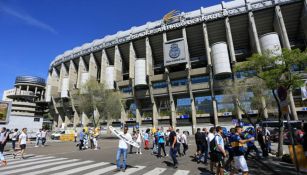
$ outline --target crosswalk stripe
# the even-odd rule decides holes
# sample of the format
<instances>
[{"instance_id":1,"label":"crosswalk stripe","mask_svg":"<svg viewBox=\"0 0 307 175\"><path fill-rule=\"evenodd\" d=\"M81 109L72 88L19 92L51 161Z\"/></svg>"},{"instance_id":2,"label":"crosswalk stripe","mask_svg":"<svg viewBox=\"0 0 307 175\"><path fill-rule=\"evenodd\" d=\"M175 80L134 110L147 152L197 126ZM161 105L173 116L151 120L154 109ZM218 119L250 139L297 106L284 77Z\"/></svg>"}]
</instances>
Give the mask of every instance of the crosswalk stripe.
<instances>
[{"instance_id":1,"label":"crosswalk stripe","mask_svg":"<svg viewBox=\"0 0 307 175\"><path fill-rule=\"evenodd\" d=\"M59 161L51 163L42 164L34 166L27 167L13 170L9 171L5 171L4 173L0 173L4 175L8 174L12 174L19 173L24 171L28 171L42 168L50 166L54 166L60 164L68 163L72 161L70 160L66 160L64 161Z\"/></svg>"},{"instance_id":2,"label":"crosswalk stripe","mask_svg":"<svg viewBox=\"0 0 307 175\"><path fill-rule=\"evenodd\" d=\"M174 175L188 175L189 173L189 171L185 170L177 170Z\"/></svg>"},{"instance_id":3,"label":"crosswalk stripe","mask_svg":"<svg viewBox=\"0 0 307 175\"><path fill-rule=\"evenodd\" d=\"M63 169L72 167L81 165L91 163L94 161L81 161L83 162L79 162L68 164L63 165L59 166L46 169L40 170L33 172L28 173L26 174L22 174L25 175L38 175L43 173L47 173ZM73 160L75 160L74 158Z\"/></svg>"},{"instance_id":4,"label":"crosswalk stripe","mask_svg":"<svg viewBox=\"0 0 307 175\"><path fill-rule=\"evenodd\" d=\"M166 169L167 168L156 168L152 170L142 175L158 175L163 173Z\"/></svg>"},{"instance_id":5,"label":"crosswalk stripe","mask_svg":"<svg viewBox=\"0 0 307 175\"><path fill-rule=\"evenodd\" d=\"M99 169L86 174L83 175L100 175L105 173L116 169L116 166L114 165L112 166L107 166L109 167Z\"/></svg>"},{"instance_id":6,"label":"crosswalk stripe","mask_svg":"<svg viewBox=\"0 0 307 175\"><path fill-rule=\"evenodd\" d=\"M56 158L54 157L37 157L39 158L27 159L19 159L13 160L9 162L8 161L9 165L13 165L21 163L26 163L30 162L39 161L52 158Z\"/></svg>"},{"instance_id":7,"label":"crosswalk stripe","mask_svg":"<svg viewBox=\"0 0 307 175\"><path fill-rule=\"evenodd\" d=\"M83 171L89 169L94 168L108 164L109 163L103 162L99 163L98 163L90 165L77 168L70 170L68 170L63 172L52 174L55 175L68 175Z\"/></svg>"},{"instance_id":8,"label":"crosswalk stripe","mask_svg":"<svg viewBox=\"0 0 307 175\"><path fill-rule=\"evenodd\" d=\"M39 156L28 157L28 156L24 158L26 159L20 159L22 158L16 157L14 160L14 157L7 158L6 156L6 160L9 162L14 162L24 160L22 161L31 160L35 160L33 159L44 157L43 155L37 155Z\"/></svg>"},{"instance_id":9,"label":"crosswalk stripe","mask_svg":"<svg viewBox=\"0 0 307 175\"><path fill-rule=\"evenodd\" d=\"M114 174L117 175L128 175L136 172L145 168L145 166L135 166L131 168L127 168L125 172L121 172Z\"/></svg>"},{"instance_id":10,"label":"crosswalk stripe","mask_svg":"<svg viewBox=\"0 0 307 175\"><path fill-rule=\"evenodd\" d=\"M53 159L45 160L37 162L33 162L22 164L24 163L20 164L19 164L11 166L8 165L8 167L1 169L0 170L0 171L13 169L16 168L27 166L31 166L39 163L40 164L50 162L64 160L68 158L56 158L58 159Z\"/></svg>"}]
</instances>

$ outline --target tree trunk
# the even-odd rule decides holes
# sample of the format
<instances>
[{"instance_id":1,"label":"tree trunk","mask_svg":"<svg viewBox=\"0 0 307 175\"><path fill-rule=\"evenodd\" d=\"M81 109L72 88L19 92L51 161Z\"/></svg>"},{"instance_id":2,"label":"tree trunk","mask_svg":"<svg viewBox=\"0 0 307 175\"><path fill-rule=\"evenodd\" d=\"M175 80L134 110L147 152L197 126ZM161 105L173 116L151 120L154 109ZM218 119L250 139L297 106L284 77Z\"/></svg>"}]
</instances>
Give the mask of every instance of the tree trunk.
<instances>
[{"instance_id":1,"label":"tree trunk","mask_svg":"<svg viewBox=\"0 0 307 175\"><path fill-rule=\"evenodd\" d=\"M283 138L284 132L284 127L283 123L282 114L281 108L279 100L276 95L274 89L272 89L272 91L274 98L275 99L277 103L278 109L279 125L280 123L279 128L279 137L278 148L278 152L277 157L282 157L283 155L283 148L284 136Z\"/></svg>"}]
</instances>

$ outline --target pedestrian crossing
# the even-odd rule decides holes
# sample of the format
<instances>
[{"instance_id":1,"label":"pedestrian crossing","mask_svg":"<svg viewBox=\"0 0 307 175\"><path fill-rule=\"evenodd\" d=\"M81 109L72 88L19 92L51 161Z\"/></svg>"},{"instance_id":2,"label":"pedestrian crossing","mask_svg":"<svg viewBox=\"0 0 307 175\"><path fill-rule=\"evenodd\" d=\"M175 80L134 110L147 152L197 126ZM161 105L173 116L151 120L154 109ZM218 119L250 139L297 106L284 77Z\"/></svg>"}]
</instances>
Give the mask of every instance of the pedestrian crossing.
<instances>
[{"instance_id":1,"label":"pedestrian crossing","mask_svg":"<svg viewBox=\"0 0 307 175\"><path fill-rule=\"evenodd\" d=\"M7 155L5 156L9 164L5 167L0 167L0 174L3 175L100 175L104 174L113 175L172 175L187 175L192 174L187 170L174 169L171 167L159 167L151 166L131 165L131 162L125 172L115 172L117 166L113 163L107 162L97 162L89 160L73 159L66 158L62 157L58 157L46 155L37 155L29 154L25 156L25 159L20 159L18 158L14 159L13 155Z\"/></svg>"}]
</instances>

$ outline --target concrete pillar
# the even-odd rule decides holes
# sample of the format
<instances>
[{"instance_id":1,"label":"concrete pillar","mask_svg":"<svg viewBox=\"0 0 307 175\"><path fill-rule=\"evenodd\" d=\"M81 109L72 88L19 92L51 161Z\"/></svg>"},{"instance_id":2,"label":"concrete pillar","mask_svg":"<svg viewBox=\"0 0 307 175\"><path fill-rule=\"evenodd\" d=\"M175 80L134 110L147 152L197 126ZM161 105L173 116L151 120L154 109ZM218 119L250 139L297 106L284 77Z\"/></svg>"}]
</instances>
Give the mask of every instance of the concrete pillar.
<instances>
[{"instance_id":1,"label":"concrete pillar","mask_svg":"<svg viewBox=\"0 0 307 175\"><path fill-rule=\"evenodd\" d=\"M219 125L218 124L218 120L217 107L215 97L213 83L213 72L211 56L211 50L208 35L207 27L205 23L203 23L203 29L205 45L207 59L208 61L208 66L207 66L210 78L210 82L209 82L211 94L212 103L213 111L213 121L215 126Z\"/></svg>"},{"instance_id":2,"label":"concrete pillar","mask_svg":"<svg viewBox=\"0 0 307 175\"><path fill-rule=\"evenodd\" d=\"M248 14L249 18L249 32L251 40L251 45L253 46L253 50L257 53L261 54L261 50L258 34L256 25L254 17L253 12L249 12Z\"/></svg>"},{"instance_id":3,"label":"concrete pillar","mask_svg":"<svg viewBox=\"0 0 307 175\"><path fill-rule=\"evenodd\" d=\"M77 82L78 78L77 69L75 64L72 59L71 61L70 59L69 74L68 72L69 86L69 90L72 90L77 87Z\"/></svg>"},{"instance_id":4,"label":"concrete pillar","mask_svg":"<svg viewBox=\"0 0 307 175\"><path fill-rule=\"evenodd\" d=\"M274 25L275 32L276 30L277 32L281 38L281 40L283 47L287 49L291 49L290 43L288 37L288 36L284 22L282 14L280 7L281 6L276 6L275 8Z\"/></svg>"},{"instance_id":5,"label":"concrete pillar","mask_svg":"<svg viewBox=\"0 0 307 175\"><path fill-rule=\"evenodd\" d=\"M130 42L129 49L129 79L134 79L135 75L134 77L134 66L136 58L135 50L134 49L133 44L134 43Z\"/></svg>"},{"instance_id":6,"label":"concrete pillar","mask_svg":"<svg viewBox=\"0 0 307 175\"><path fill-rule=\"evenodd\" d=\"M58 92L61 92L62 88L62 82L64 78L68 76L68 71L64 63L63 64L62 62L61 67L59 78L58 86L59 88L58 87Z\"/></svg>"},{"instance_id":7,"label":"concrete pillar","mask_svg":"<svg viewBox=\"0 0 307 175\"><path fill-rule=\"evenodd\" d=\"M256 53L261 54L263 54L262 53L259 40L257 29L254 17L253 12L249 12L248 17L249 15L249 33L251 40L251 44L253 47L253 49ZM264 118L268 118L268 112L265 99L264 96L261 96L261 106L263 110L262 113L263 111Z\"/></svg>"},{"instance_id":8,"label":"concrete pillar","mask_svg":"<svg viewBox=\"0 0 307 175\"><path fill-rule=\"evenodd\" d=\"M82 124L84 127L88 125L89 121L89 116L87 116L83 111L81 115L81 120Z\"/></svg>"},{"instance_id":9,"label":"concrete pillar","mask_svg":"<svg viewBox=\"0 0 307 175\"><path fill-rule=\"evenodd\" d=\"M86 72L87 71L86 66L84 62L83 57L80 57L79 61L78 72L78 73L77 88L80 89L81 87L81 77L82 73Z\"/></svg>"},{"instance_id":10,"label":"concrete pillar","mask_svg":"<svg viewBox=\"0 0 307 175\"><path fill-rule=\"evenodd\" d=\"M115 69L115 75L116 81L121 81L123 80L122 71L122 65L123 67L122 58L117 44L115 47L114 67Z\"/></svg>"},{"instance_id":11,"label":"concrete pillar","mask_svg":"<svg viewBox=\"0 0 307 175\"><path fill-rule=\"evenodd\" d=\"M171 111L171 118L172 124L171 124L175 129L176 125L176 108L172 93L171 81L170 79L169 72L167 68L165 68L166 78L167 83L168 87L168 91L170 103ZM163 34L163 43L167 42L167 37L165 31Z\"/></svg>"},{"instance_id":12,"label":"concrete pillar","mask_svg":"<svg viewBox=\"0 0 307 175\"><path fill-rule=\"evenodd\" d=\"M88 69L89 75L89 80L97 80L98 66L98 65L95 58L93 53L90 54L89 67L89 71Z\"/></svg>"},{"instance_id":13,"label":"concrete pillar","mask_svg":"<svg viewBox=\"0 0 307 175\"><path fill-rule=\"evenodd\" d=\"M26 86L26 90L28 93L29 89L29 85Z\"/></svg>"},{"instance_id":14,"label":"concrete pillar","mask_svg":"<svg viewBox=\"0 0 307 175\"><path fill-rule=\"evenodd\" d=\"M281 38L282 44L284 48L291 50L291 46L289 41L288 36L285 25L282 14L280 7L281 6L276 6L275 9L275 13L274 26L275 30L279 33L279 35ZM289 94L289 98L291 113L294 120L298 120L298 118L294 101L293 96L291 88L288 92Z\"/></svg>"},{"instance_id":15,"label":"concrete pillar","mask_svg":"<svg viewBox=\"0 0 307 175\"><path fill-rule=\"evenodd\" d=\"M146 41L146 60L147 68L146 68L148 79L149 90L152 106L152 117L153 127L156 128L158 127L158 119L159 115L156 103L156 101L153 94L153 89L151 79L154 74L153 67L153 60L151 47L149 42L149 38L147 36Z\"/></svg>"},{"instance_id":16,"label":"concrete pillar","mask_svg":"<svg viewBox=\"0 0 307 175\"><path fill-rule=\"evenodd\" d=\"M237 62L236 61L234 47L232 36L231 29L229 21L229 17L226 17L225 19L226 35L227 39L227 43L229 50L231 61L233 63Z\"/></svg>"},{"instance_id":17,"label":"concrete pillar","mask_svg":"<svg viewBox=\"0 0 307 175\"><path fill-rule=\"evenodd\" d=\"M196 133L196 127L197 123L196 114L196 109L194 97L192 91L192 87L191 78L190 73L191 75L191 66L190 61L189 48L187 40L187 37L186 28L183 28L182 30L182 34L184 39L185 45L185 51L188 62L187 65L188 85L188 89L191 102L192 122L192 130L193 134Z\"/></svg>"},{"instance_id":18,"label":"concrete pillar","mask_svg":"<svg viewBox=\"0 0 307 175\"><path fill-rule=\"evenodd\" d=\"M34 93L36 96L37 92L37 87L35 87L35 91Z\"/></svg>"},{"instance_id":19,"label":"concrete pillar","mask_svg":"<svg viewBox=\"0 0 307 175\"><path fill-rule=\"evenodd\" d=\"M102 50L101 61L101 72L100 79L100 83L105 83L106 77L106 67L109 66L109 63L107 55L105 49Z\"/></svg>"}]
</instances>

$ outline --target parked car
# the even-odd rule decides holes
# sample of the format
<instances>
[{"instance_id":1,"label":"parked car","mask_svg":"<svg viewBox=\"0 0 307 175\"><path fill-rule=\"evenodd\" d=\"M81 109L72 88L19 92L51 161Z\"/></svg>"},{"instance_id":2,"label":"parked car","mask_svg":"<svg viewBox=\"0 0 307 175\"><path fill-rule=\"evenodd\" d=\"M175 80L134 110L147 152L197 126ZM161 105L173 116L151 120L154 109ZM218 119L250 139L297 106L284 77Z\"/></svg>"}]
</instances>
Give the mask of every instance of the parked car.
<instances>
[{"instance_id":1,"label":"parked car","mask_svg":"<svg viewBox=\"0 0 307 175\"><path fill-rule=\"evenodd\" d=\"M57 140L61 138L59 137L63 134L65 134L65 131L63 130L61 131L56 131L51 134L51 139L53 140Z\"/></svg>"}]
</instances>

